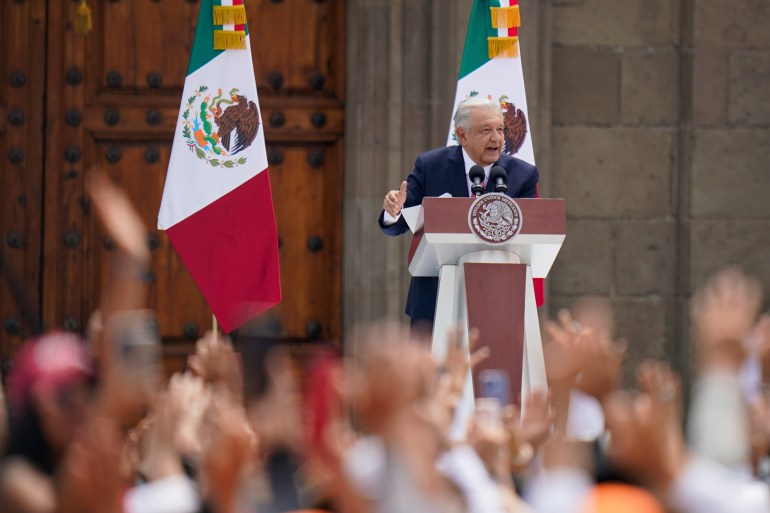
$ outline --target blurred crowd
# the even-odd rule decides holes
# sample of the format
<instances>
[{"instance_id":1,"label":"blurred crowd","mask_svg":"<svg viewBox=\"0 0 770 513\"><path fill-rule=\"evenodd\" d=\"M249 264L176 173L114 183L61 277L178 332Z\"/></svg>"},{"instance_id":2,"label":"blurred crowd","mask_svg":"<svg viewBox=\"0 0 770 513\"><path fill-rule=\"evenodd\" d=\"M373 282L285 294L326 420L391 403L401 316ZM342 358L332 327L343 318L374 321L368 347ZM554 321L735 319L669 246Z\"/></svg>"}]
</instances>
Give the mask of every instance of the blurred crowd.
<instances>
[{"instance_id":1,"label":"blurred crowd","mask_svg":"<svg viewBox=\"0 0 770 513\"><path fill-rule=\"evenodd\" d=\"M212 331L199 340L183 372L164 380L154 318L147 310L145 230L124 193L96 174L88 190L106 230L117 244L101 303L83 336L63 331L48 332L23 344L6 379L7 399L0 394L0 512L5 513L261 513L327 511L343 513L612 513L770 513L770 318L761 315L763 295L759 282L733 267L719 272L694 294L691 304L693 348L691 390L682 390L680 379L666 361L645 361L635 371L635 389L621 389L625 352L630 345L660 345L659 341L617 339L612 305L603 297L584 297L542 327L549 390L536 390L508 405L484 399L460 436L449 435L469 370L488 356L483 338L473 329L467 345L460 333L450 333L446 360L435 361L425 340L398 323L382 322L357 328L346 341L347 353L321 345L298 356L291 347L258 340L235 341Z\"/></svg>"}]
</instances>

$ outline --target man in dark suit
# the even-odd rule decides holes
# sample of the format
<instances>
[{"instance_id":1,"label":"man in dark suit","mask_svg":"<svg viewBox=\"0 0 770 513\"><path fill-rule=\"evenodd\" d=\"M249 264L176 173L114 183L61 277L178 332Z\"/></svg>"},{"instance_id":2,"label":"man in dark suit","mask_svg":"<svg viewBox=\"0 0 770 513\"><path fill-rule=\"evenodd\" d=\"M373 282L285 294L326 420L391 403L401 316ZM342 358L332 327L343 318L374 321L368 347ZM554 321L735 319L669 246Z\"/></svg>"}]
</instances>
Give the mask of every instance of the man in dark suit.
<instances>
[{"instance_id":1,"label":"man in dark suit","mask_svg":"<svg viewBox=\"0 0 770 513\"><path fill-rule=\"evenodd\" d=\"M539 174L535 167L521 160L502 153L505 144L503 116L499 104L490 100L473 97L459 104L454 117L455 132L459 145L438 148L419 155L416 160L414 169L398 190L392 190L386 194L379 220L380 229L387 235L396 236L408 231L408 226L401 215L401 209L421 204L424 197L433 197L448 193L455 197L469 197L471 193L471 183L467 173L473 165L483 166L486 175L485 184L486 191L493 192L493 186L488 179L492 167L496 165L503 167L507 173L508 197L536 198ZM405 312L412 320L413 324L432 323L434 319L438 285L438 277L418 277L411 280Z\"/></svg>"}]
</instances>

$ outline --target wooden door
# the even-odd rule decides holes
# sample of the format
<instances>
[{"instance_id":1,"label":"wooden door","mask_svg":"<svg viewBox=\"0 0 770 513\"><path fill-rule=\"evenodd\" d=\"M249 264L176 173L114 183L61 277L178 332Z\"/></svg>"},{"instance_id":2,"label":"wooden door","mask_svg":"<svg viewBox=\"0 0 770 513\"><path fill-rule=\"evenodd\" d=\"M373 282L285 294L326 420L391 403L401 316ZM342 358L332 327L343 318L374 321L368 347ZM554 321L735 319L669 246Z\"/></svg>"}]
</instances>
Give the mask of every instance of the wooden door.
<instances>
[{"instance_id":1,"label":"wooden door","mask_svg":"<svg viewBox=\"0 0 770 513\"><path fill-rule=\"evenodd\" d=\"M29 0L23 2L9 1L0 2L0 80L0 323L0 358L6 364L22 339L39 329L41 292L42 210L44 134L43 130L45 72L44 68L46 15L45 0Z\"/></svg>"},{"instance_id":2,"label":"wooden door","mask_svg":"<svg viewBox=\"0 0 770 513\"><path fill-rule=\"evenodd\" d=\"M38 274L20 273L39 294L31 299L39 306L45 326L81 330L96 305L113 243L102 233L83 188L88 173L96 165L127 190L148 226L147 242L152 251L151 307L156 310L168 354L185 353L191 342L211 325L211 312L162 231L155 226L199 5L196 0L87 0L93 14L93 31L87 36L75 35L72 24L77 3L70 0L21 0L31 25L35 2L47 16L47 46L34 53L22 47L24 63L45 79L45 104L40 89L35 99L45 137L30 149L24 165L26 176L38 165L37 179L14 184L14 190L29 186L38 196L27 198L30 222L20 227L39 235L37 244L28 243L13 262L31 261ZM270 175L279 233L283 303L269 312L273 335L298 339L339 338L341 327L340 279L344 96L344 0L249 0L246 5L270 165ZM3 190L3 233L18 217ZM3 179L13 180L13 167L4 163ZM6 316L8 302L5 284L0 306ZM22 134L17 139L29 142L29 137Z\"/></svg>"}]
</instances>

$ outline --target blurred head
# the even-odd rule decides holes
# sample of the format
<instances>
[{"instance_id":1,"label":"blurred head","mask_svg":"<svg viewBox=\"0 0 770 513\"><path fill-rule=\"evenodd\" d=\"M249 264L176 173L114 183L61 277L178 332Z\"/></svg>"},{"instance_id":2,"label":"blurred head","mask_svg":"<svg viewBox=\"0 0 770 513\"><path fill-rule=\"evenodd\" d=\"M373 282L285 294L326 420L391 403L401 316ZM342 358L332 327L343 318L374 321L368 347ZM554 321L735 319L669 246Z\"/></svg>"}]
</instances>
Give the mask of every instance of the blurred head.
<instances>
[{"instance_id":1,"label":"blurred head","mask_svg":"<svg viewBox=\"0 0 770 513\"><path fill-rule=\"evenodd\" d=\"M458 142L465 150L469 157L477 164L484 166L490 165L498 160L504 145L504 124L500 104L485 98L473 97L461 102L458 106L454 117L455 131Z\"/></svg>"},{"instance_id":2,"label":"blurred head","mask_svg":"<svg viewBox=\"0 0 770 513\"><path fill-rule=\"evenodd\" d=\"M59 453L70 441L76 428L84 417L93 375L93 368L83 340L78 336L69 332L54 331L25 342L18 352L14 360L13 370L9 376L9 402L12 410L20 418L27 417L26 412L33 411L39 422L41 431L51 449Z\"/></svg>"},{"instance_id":3,"label":"blurred head","mask_svg":"<svg viewBox=\"0 0 770 513\"><path fill-rule=\"evenodd\" d=\"M571 309L571 312L574 319L581 327L588 328L601 335L613 340L616 328L614 311L608 298L601 296L582 296L576 300Z\"/></svg>"}]
</instances>

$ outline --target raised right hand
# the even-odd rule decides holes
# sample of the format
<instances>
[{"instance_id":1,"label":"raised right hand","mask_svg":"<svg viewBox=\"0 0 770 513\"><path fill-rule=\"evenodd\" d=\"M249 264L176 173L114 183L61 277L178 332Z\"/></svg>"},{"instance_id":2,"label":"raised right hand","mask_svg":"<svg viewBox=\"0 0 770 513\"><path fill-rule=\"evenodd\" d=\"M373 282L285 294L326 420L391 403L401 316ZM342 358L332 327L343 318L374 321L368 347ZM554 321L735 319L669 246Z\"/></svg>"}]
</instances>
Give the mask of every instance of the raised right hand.
<instances>
[{"instance_id":1,"label":"raised right hand","mask_svg":"<svg viewBox=\"0 0 770 513\"><path fill-rule=\"evenodd\" d=\"M383 209L389 214L394 217L396 217L400 214L407 197L407 182L403 181L399 190L393 190L388 192L384 198Z\"/></svg>"}]
</instances>

